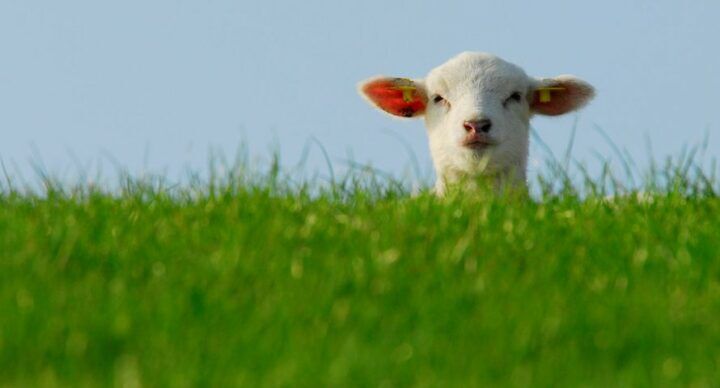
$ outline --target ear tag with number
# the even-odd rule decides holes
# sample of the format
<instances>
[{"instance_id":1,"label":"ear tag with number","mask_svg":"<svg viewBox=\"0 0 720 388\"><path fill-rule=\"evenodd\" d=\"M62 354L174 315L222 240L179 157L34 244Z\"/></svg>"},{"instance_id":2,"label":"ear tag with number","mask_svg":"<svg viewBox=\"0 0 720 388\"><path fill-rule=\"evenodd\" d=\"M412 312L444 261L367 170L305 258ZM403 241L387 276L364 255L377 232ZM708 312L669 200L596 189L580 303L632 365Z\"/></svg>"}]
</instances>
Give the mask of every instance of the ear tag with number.
<instances>
[{"instance_id":1,"label":"ear tag with number","mask_svg":"<svg viewBox=\"0 0 720 388\"><path fill-rule=\"evenodd\" d=\"M554 91L558 91L565 90L565 88L559 87L544 87L538 89L539 95L539 101L542 103L546 103L551 101L551 92Z\"/></svg>"},{"instance_id":2,"label":"ear tag with number","mask_svg":"<svg viewBox=\"0 0 720 388\"><path fill-rule=\"evenodd\" d=\"M395 89L402 91L402 97L404 102L413 102L413 96L416 90L417 89L412 80L403 78L399 78L395 80L395 85L396 83Z\"/></svg>"}]
</instances>

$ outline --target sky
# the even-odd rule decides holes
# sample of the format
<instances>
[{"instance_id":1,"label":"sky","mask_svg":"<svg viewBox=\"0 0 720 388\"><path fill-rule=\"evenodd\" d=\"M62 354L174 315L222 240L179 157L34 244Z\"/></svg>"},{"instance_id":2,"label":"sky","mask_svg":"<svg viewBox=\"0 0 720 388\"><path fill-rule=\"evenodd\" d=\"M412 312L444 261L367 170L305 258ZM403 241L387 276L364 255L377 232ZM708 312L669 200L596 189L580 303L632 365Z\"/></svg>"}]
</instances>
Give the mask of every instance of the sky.
<instances>
[{"instance_id":1,"label":"sky","mask_svg":"<svg viewBox=\"0 0 720 388\"><path fill-rule=\"evenodd\" d=\"M709 157L720 157L720 49L720 1L683 2L664 0L548 1L324 1L152 0L97 1L3 0L0 4L0 159L10 173L32 177L35 166L62 178L93 170L167 173L171 176L206 169L211 154L233 155L245 144L252 160L266 160L277 150L286 166L297 164L310 143L306 170L327 174L320 143L337 169L349 165L349 160L400 176L410 174L414 157L424 177L433 174L422 120L393 120L368 106L357 94L356 83L377 74L419 78L457 53L468 50L490 52L521 66L532 76L577 75L597 87L597 98L579 113L556 118L536 117L531 125L555 154L564 154L574 127L573 158L591 163L614 154L603 133L639 163L649 159L648 143L656 159L679 154L683 146L699 145L707 135ZM538 170L543 154L536 143L532 144L530 170Z\"/></svg>"}]
</instances>

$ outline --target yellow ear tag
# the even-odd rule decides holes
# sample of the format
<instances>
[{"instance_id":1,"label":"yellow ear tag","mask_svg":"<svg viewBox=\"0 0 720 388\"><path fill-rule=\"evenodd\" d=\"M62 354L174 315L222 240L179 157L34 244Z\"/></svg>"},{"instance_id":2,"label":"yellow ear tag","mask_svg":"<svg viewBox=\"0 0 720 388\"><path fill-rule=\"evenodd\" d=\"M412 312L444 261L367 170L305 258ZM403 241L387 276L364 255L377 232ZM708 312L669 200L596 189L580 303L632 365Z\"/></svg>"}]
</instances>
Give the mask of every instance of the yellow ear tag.
<instances>
[{"instance_id":1,"label":"yellow ear tag","mask_svg":"<svg viewBox=\"0 0 720 388\"><path fill-rule=\"evenodd\" d=\"M414 93L417 89L414 85L413 81L406 79L401 78L396 80L396 84L395 88L402 91L403 95L403 102L412 102Z\"/></svg>"},{"instance_id":2,"label":"yellow ear tag","mask_svg":"<svg viewBox=\"0 0 720 388\"><path fill-rule=\"evenodd\" d=\"M538 89L539 93L539 101L542 103L546 103L551 101L551 91L556 91L565 90L565 88L559 87L544 87Z\"/></svg>"}]
</instances>

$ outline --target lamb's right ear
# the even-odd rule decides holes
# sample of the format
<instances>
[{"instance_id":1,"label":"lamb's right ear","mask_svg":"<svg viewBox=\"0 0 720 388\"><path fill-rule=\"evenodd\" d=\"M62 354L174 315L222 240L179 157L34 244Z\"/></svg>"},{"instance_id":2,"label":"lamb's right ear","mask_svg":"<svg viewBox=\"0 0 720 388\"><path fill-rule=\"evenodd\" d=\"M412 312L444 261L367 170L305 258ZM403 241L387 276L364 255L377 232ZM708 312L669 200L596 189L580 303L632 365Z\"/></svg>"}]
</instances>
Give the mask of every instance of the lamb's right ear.
<instances>
[{"instance_id":1,"label":"lamb's right ear","mask_svg":"<svg viewBox=\"0 0 720 388\"><path fill-rule=\"evenodd\" d=\"M374 106L392 115L407 118L420 116L424 114L428 100L424 85L420 82L405 78L381 77L372 78L362 82L358 86L359 93Z\"/></svg>"}]
</instances>

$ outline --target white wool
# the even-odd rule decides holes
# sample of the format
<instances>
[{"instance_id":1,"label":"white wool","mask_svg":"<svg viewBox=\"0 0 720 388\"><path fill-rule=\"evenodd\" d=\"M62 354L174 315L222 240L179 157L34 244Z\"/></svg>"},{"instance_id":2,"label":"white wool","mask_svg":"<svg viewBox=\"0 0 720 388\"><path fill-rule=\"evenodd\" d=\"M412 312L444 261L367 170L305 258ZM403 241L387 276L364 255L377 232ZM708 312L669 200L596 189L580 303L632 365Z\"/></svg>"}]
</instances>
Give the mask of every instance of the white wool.
<instances>
[{"instance_id":1,"label":"white wool","mask_svg":"<svg viewBox=\"0 0 720 388\"><path fill-rule=\"evenodd\" d=\"M481 176L490 177L497 187L505 185L525 188L529 137L529 121L534 113L556 115L580 108L592 98L594 93L590 85L572 76L563 76L541 80L527 76L521 68L491 54L464 52L434 69L423 79L414 81L415 85L427 97L427 106L423 115L429 139L429 146L437 178L435 186L437 194L443 194L447 185L459 182L473 182L472 177ZM483 135L490 139L493 145L487 147L473 148L462 145L469 130L464 125L467 121L489 119L492 127ZM554 101L545 105L538 103L538 87L560 87L553 95ZM360 84L362 95L362 86L379 78L375 77ZM519 101L509 98L515 93L520 93ZM444 99L436 103L433 98L440 96Z\"/></svg>"}]
</instances>

